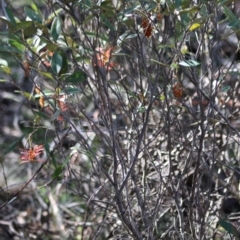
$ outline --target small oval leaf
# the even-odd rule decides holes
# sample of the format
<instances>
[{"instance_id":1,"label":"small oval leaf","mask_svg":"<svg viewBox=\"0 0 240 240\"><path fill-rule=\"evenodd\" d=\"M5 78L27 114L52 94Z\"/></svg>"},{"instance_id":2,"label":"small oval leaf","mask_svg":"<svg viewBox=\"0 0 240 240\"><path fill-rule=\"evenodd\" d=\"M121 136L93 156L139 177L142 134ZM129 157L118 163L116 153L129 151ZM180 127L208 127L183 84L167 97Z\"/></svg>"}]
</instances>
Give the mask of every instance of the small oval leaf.
<instances>
[{"instance_id":1,"label":"small oval leaf","mask_svg":"<svg viewBox=\"0 0 240 240\"><path fill-rule=\"evenodd\" d=\"M51 35L54 41L58 41L57 40L61 32L62 28L62 22L59 16L57 16L54 20L52 24L51 31Z\"/></svg>"},{"instance_id":2,"label":"small oval leaf","mask_svg":"<svg viewBox=\"0 0 240 240\"><path fill-rule=\"evenodd\" d=\"M53 70L55 74L59 74L62 68L63 62L63 58L61 54L57 51L56 51L53 56L52 58L51 65Z\"/></svg>"},{"instance_id":3,"label":"small oval leaf","mask_svg":"<svg viewBox=\"0 0 240 240\"><path fill-rule=\"evenodd\" d=\"M65 81L66 82L75 84L80 83L86 80L86 74L84 72L80 71L77 71L75 72L69 76L67 78Z\"/></svg>"}]
</instances>

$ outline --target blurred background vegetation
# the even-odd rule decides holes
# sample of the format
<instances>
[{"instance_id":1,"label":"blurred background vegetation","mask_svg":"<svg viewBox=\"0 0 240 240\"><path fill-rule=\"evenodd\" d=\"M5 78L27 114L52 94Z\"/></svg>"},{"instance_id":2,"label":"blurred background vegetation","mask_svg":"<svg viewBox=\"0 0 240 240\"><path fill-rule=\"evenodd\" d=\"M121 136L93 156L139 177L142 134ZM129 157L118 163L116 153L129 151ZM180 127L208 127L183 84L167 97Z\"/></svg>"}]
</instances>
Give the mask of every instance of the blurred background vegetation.
<instances>
[{"instance_id":1,"label":"blurred background vegetation","mask_svg":"<svg viewBox=\"0 0 240 240\"><path fill-rule=\"evenodd\" d=\"M0 133L0 239L200 239L239 239L239 181L240 177L239 158L239 125L239 75L240 5L239 1L170 0L162 1L158 0L134 1L116 0L8 1L1 1L0 16L0 114L1 118Z\"/></svg>"}]
</instances>

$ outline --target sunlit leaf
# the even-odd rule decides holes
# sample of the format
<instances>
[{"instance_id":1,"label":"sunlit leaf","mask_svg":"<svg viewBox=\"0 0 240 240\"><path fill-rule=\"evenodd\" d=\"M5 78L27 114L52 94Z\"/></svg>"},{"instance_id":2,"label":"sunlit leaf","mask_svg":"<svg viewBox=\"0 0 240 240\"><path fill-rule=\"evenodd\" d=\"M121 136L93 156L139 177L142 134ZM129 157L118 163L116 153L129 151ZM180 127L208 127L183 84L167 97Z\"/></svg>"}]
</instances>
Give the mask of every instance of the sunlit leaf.
<instances>
[{"instance_id":1,"label":"sunlit leaf","mask_svg":"<svg viewBox=\"0 0 240 240\"><path fill-rule=\"evenodd\" d=\"M189 30L192 31L197 29L202 25L198 23L193 23L195 24L192 24Z\"/></svg>"},{"instance_id":2,"label":"sunlit leaf","mask_svg":"<svg viewBox=\"0 0 240 240\"><path fill-rule=\"evenodd\" d=\"M9 44L19 50L21 53L25 51L26 47L19 41L18 40L10 39L9 42Z\"/></svg>"},{"instance_id":3,"label":"sunlit leaf","mask_svg":"<svg viewBox=\"0 0 240 240\"><path fill-rule=\"evenodd\" d=\"M0 64L0 69L2 69L6 74L10 74L11 72L11 68L8 67Z\"/></svg>"},{"instance_id":4,"label":"sunlit leaf","mask_svg":"<svg viewBox=\"0 0 240 240\"><path fill-rule=\"evenodd\" d=\"M186 67L193 67L201 65L200 64L200 63L194 60L187 60L179 62L179 65Z\"/></svg>"}]
</instances>

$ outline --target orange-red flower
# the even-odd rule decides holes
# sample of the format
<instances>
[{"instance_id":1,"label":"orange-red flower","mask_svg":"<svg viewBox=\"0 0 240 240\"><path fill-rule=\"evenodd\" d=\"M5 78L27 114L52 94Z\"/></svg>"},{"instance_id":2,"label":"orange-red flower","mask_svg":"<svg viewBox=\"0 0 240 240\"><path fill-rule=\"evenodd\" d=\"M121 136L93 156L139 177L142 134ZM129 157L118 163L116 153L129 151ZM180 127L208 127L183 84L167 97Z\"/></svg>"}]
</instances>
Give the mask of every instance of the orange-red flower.
<instances>
[{"instance_id":1,"label":"orange-red flower","mask_svg":"<svg viewBox=\"0 0 240 240\"><path fill-rule=\"evenodd\" d=\"M144 17L142 20L141 27L143 28L144 34L146 37L151 37L153 29L152 23L151 22L148 17Z\"/></svg>"},{"instance_id":2,"label":"orange-red flower","mask_svg":"<svg viewBox=\"0 0 240 240\"><path fill-rule=\"evenodd\" d=\"M37 157L42 153L43 153L44 149L44 146L42 145L37 145L32 148L28 149L19 149L21 150L20 155L20 159L24 161L21 161L21 163L29 162L40 161L36 159L38 158Z\"/></svg>"},{"instance_id":3,"label":"orange-red flower","mask_svg":"<svg viewBox=\"0 0 240 240\"><path fill-rule=\"evenodd\" d=\"M94 62L94 66L102 67L108 69L106 70L111 70L115 65L116 67L116 63L112 62L111 59L112 53L115 48L116 47L108 47L104 49L102 48L96 48L96 58Z\"/></svg>"}]
</instances>

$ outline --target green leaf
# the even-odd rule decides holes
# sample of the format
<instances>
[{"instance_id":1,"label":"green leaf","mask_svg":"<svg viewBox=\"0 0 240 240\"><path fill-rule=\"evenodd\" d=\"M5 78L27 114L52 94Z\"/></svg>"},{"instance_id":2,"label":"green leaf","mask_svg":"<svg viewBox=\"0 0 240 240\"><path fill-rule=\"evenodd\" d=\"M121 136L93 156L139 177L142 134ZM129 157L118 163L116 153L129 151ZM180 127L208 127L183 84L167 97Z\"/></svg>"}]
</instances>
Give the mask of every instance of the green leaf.
<instances>
[{"instance_id":1,"label":"green leaf","mask_svg":"<svg viewBox=\"0 0 240 240\"><path fill-rule=\"evenodd\" d=\"M56 179L57 178L59 177L63 170L64 166L68 163L71 158L71 156L69 156L64 160L63 164L62 164L58 166L54 166L56 167L54 172L52 176L52 177Z\"/></svg>"},{"instance_id":2,"label":"green leaf","mask_svg":"<svg viewBox=\"0 0 240 240\"><path fill-rule=\"evenodd\" d=\"M22 53L25 51L26 47L22 44L21 43L19 40L11 39L10 38L9 43L10 45L17 49Z\"/></svg>"},{"instance_id":3,"label":"green leaf","mask_svg":"<svg viewBox=\"0 0 240 240\"><path fill-rule=\"evenodd\" d=\"M227 17L230 21L234 21L239 20L237 18L229 8L225 6L223 6L223 11L222 9L223 12Z\"/></svg>"},{"instance_id":4,"label":"green leaf","mask_svg":"<svg viewBox=\"0 0 240 240\"><path fill-rule=\"evenodd\" d=\"M47 24L52 21L52 18L53 20L56 16L57 15L62 11L63 11L62 7L61 9L58 9L56 10L48 16L49 17L45 20L45 24Z\"/></svg>"},{"instance_id":5,"label":"green leaf","mask_svg":"<svg viewBox=\"0 0 240 240\"><path fill-rule=\"evenodd\" d=\"M225 86L221 88L221 92L226 92L231 89L231 86Z\"/></svg>"},{"instance_id":6,"label":"green leaf","mask_svg":"<svg viewBox=\"0 0 240 240\"><path fill-rule=\"evenodd\" d=\"M123 44L121 43L126 39L130 39L135 38L139 35L135 34L128 34L131 32L129 30L125 31L121 36L120 35L117 41L117 45Z\"/></svg>"},{"instance_id":7,"label":"green leaf","mask_svg":"<svg viewBox=\"0 0 240 240\"><path fill-rule=\"evenodd\" d=\"M193 67L201 65L200 64L200 63L194 60L187 60L179 62L179 65L186 67Z\"/></svg>"},{"instance_id":8,"label":"green leaf","mask_svg":"<svg viewBox=\"0 0 240 240\"><path fill-rule=\"evenodd\" d=\"M42 23L42 19L41 16L28 7L25 7L24 9L27 16L33 21L40 23Z\"/></svg>"},{"instance_id":9,"label":"green leaf","mask_svg":"<svg viewBox=\"0 0 240 240\"><path fill-rule=\"evenodd\" d=\"M66 55L63 51L61 53L63 62L62 60L62 67L60 73L60 75L65 74L68 72L68 60Z\"/></svg>"},{"instance_id":10,"label":"green leaf","mask_svg":"<svg viewBox=\"0 0 240 240\"><path fill-rule=\"evenodd\" d=\"M92 33L92 32L85 31L85 34L90 38L96 38L96 33ZM108 42L108 37L106 35L100 34L102 35L98 35L98 38L103 40L107 42ZM85 46L81 46L84 48L85 48Z\"/></svg>"},{"instance_id":11,"label":"green leaf","mask_svg":"<svg viewBox=\"0 0 240 240\"><path fill-rule=\"evenodd\" d=\"M9 28L10 29L14 28L15 24L14 24L10 21L9 21L3 17L0 17L0 21L7 25Z\"/></svg>"},{"instance_id":12,"label":"green leaf","mask_svg":"<svg viewBox=\"0 0 240 240\"><path fill-rule=\"evenodd\" d=\"M143 105L141 108L140 106L137 110L137 112L143 113L146 112L146 109Z\"/></svg>"},{"instance_id":13,"label":"green leaf","mask_svg":"<svg viewBox=\"0 0 240 240\"><path fill-rule=\"evenodd\" d=\"M71 94L75 94L80 92L82 91L78 88L66 88L66 94L69 94L67 95Z\"/></svg>"},{"instance_id":14,"label":"green leaf","mask_svg":"<svg viewBox=\"0 0 240 240\"><path fill-rule=\"evenodd\" d=\"M10 32L12 35L16 35L16 31L17 32L21 30L23 30L24 36L25 39L33 36L37 33L38 27L32 22L34 21L24 21L17 23L14 27L10 28Z\"/></svg>"},{"instance_id":15,"label":"green leaf","mask_svg":"<svg viewBox=\"0 0 240 240\"><path fill-rule=\"evenodd\" d=\"M47 144L43 145L45 146L45 150L46 150L48 156L51 156L54 167L57 168L56 160L54 156L53 152L50 153L49 145Z\"/></svg>"},{"instance_id":16,"label":"green leaf","mask_svg":"<svg viewBox=\"0 0 240 240\"><path fill-rule=\"evenodd\" d=\"M62 28L62 22L59 16L57 16L54 20L52 24L51 31L51 35L54 41L58 41L57 40L61 32Z\"/></svg>"},{"instance_id":17,"label":"green leaf","mask_svg":"<svg viewBox=\"0 0 240 240\"><path fill-rule=\"evenodd\" d=\"M62 68L63 64L63 58L59 51L56 51L53 56L51 61L51 65L53 70L55 74L59 74Z\"/></svg>"},{"instance_id":18,"label":"green leaf","mask_svg":"<svg viewBox=\"0 0 240 240\"><path fill-rule=\"evenodd\" d=\"M50 121L53 121L57 119L61 112L62 111L58 110L51 116Z\"/></svg>"},{"instance_id":19,"label":"green leaf","mask_svg":"<svg viewBox=\"0 0 240 240\"><path fill-rule=\"evenodd\" d=\"M193 7L182 9L184 10L179 11L180 14L187 13L194 13L199 11L200 9L200 7L198 6L193 6Z\"/></svg>"},{"instance_id":20,"label":"green leaf","mask_svg":"<svg viewBox=\"0 0 240 240\"><path fill-rule=\"evenodd\" d=\"M154 59L150 59L150 61L152 61L158 64L166 67L170 67L170 66L164 63L158 61Z\"/></svg>"},{"instance_id":21,"label":"green leaf","mask_svg":"<svg viewBox=\"0 0 240 240\"><path fill-rule=\"evenodd\" d=\"M235 30L240 30L238 29L240 25L240 20L238 19L235 20L230 22L229 23L229 27Z\"/></svg>"},{"instance_id":22,"label":"green leaf","mask_svg":"<svg viewBox=\"0 0 240 240\"><path fill-rule=\"evenodd\" d=\"M87 76L86 75L83 71L77 71L75 72L69 76L67 78L65 81L66 82L75 84L80 83L86 80Z\"/></svg>"},{"instance_id":23,"label":"green leaf","mask_svg":"<svg viewBox=\"0 0 240 240\"><path fill-rule=\"evenodd\" d=\"M12 12L8 7L5 7L5 10L7 14L8 18L11 22L12 24L16 24L16 21Z\"/></svg>"},{"instance_id":24,"label":"green leaf","mask_svg":"<svg viewBox=\"0 0 240 240\"><path fill-rule=\"evenodd\" d=\"M34 97L37 98L41 97L42 96L46 97L50 96L53 97L55 93L51 91L47 90L45 90L45 92L44 90L42 94L42 92L38 94L35 94Z\"/></svg>"},{"instance_id":25,"label":"green leaf","mask_svg":"<svg viewBox=\"0 0 240 240\"><path fill-rule=\"evenodd\" d=\"M32 94L25 91L22 91L16 90L13 92L18 93L22 94L25 98L26 98L30 100L34 100Z\"/></svg>"},{"instance_id":26,"label":"green leaf","mask_svg":"<svg viewBox=\"0 0 240 240\"><path fill-rule=\"evenodd\" d=\"M2 47L0 44L0 51L4 52L15 53L22 54L22 51L21 51L14 47L8 46L4 45L6 46L2 45Z\"/></svg>"},{"instance_id":27,"label":"green leaf","mask_svg":"<svg viewBox=\"0 0 240 240\"><path fill-rule=\"evenodd\" d=\"M123 12L124 15L132 13L136 10L142 6L139 5L135 5L137 6L131 7L129 8L124 11Z\"/></svg>"},{"instance_id":28,"label":"green leaf","mask_svg":"<svg viewBox=\"0 0 240 240\"><path fill-rule=\"evenodd\" d=\"M193 25L195 23L198 23L202 25L202 24L206 23L206 21L210 18L214 16L214 14L207 14L209 15L205 15L201 17L196 19L196 20L193 21Z\"/></svg>"},{"instance_id":29,"label":"green leaf","mask_svg":"<svg viewBox=\"0 0 240 240\"><path fill-rule=\"evenodd\" d=\"M104 25L108 27L110 30L115 31L115 29L114 25L111 24L111 23L105 15L106 14L102 14L101 13L100 18Z\"/></svg>"},{"instance_id":30,"label":"green leaf","mask_svg":"<svg viewBox=\"0 0 240 240\"><path fill-rule=\"evenodd\" d=\"M51 73L43 71L38 70L40 69L33 68L31 68L35 70L42 75L47 78L51 80L55 80L54 79Z\"/></svg>"},{"instance_id":31,"label":"green leaf","mask_svg":"<svg viewBox=\"0 0 240 240\"><path fill-rule=\"evenodd\" d=\"M50 119L50 116L45 113L41 111L35 110L33 110L34 114L43 119L48 120Z\"/></svg>"},{"instance_id":32,"label":"green leaf","mask_svg":"<svg viewBox=\"0 0 240 240\"><path fill-rule=\"evenodd\" d=\"M18 30L26 28L30 26L34 25L32 21L22 21L18 23L17 22L16 27Z\"/></svg>"},{"instance_id":33,"label":"green leaf","mask_svg":"<svg viewBox=\"0 0 240 240\"><path fill-rule=\"evenodd\" d=\"M63 171L63 167L61 164L60 166L56 166L55 171L53 173L52 178L54 179L59 178L59 176L62 172Z\"/></svg>"},{"instance_id":34,"label":"green leaf","mask_svg":"<svg viewBox=\"0 0 240 240\"><path fill-rule=\"evenodd\" d=\"M26 135L22 135L19 139L10 144L10 146L6 149L3 151L3 155L2 156L6 155L7 154L13 150L14 148L15 150L15 148L24 137Z\"/></svg>"},{"instance_id":35,"label":"green leaf","mask_svg":"<svg viewBox=\"0 0 240 240\"><path fill-rule=\"evenodd\" d=\"M235 227L236 226L234 226L230 223L226 221L222 220L218 221L218 224L222 227L229 233L233 235L235 237L239 238L240 236L240 235Z\"/></svg>"}]
</instances>

